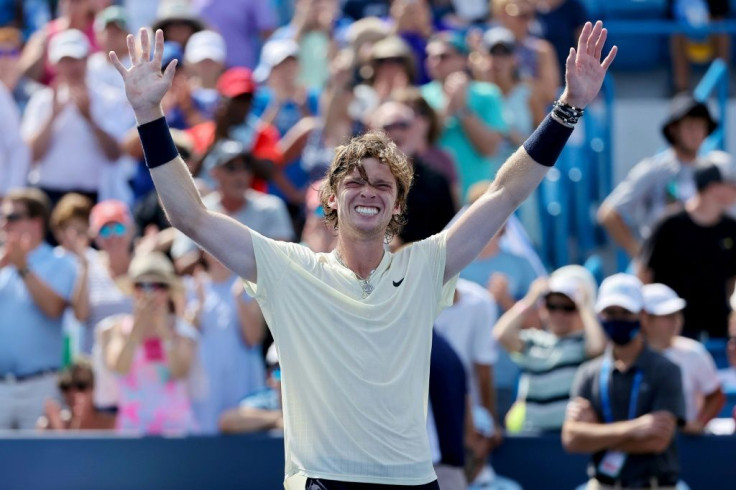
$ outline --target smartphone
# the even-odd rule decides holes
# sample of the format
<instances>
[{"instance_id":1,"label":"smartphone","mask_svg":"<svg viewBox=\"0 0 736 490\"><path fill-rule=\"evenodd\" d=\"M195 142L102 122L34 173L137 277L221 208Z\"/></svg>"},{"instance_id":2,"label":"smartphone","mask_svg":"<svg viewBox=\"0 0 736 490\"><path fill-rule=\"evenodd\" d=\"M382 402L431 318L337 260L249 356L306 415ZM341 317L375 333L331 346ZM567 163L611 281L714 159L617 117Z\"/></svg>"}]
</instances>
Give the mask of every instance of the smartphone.
<instances>
[{"instance_id":1,"label":"smartphone","mask_svg":"<svg viewBox=\"0 0 736 490\"><path fill-rule=\"evenodd\" d=\"M145 340L143 344L145 356L148 361L164 361L164 354L163 345L161 339L155 338Z\"/></svg>"}]
</instances>

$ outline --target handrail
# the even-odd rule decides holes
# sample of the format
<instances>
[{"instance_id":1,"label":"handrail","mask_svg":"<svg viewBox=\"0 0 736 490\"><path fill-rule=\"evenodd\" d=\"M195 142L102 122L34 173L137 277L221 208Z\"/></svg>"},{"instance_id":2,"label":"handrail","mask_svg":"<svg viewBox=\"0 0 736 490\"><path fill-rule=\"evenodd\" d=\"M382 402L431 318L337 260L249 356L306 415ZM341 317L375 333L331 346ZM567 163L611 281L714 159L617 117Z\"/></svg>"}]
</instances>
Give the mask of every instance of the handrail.
<instances>
[{"instance_id":1,"label":"handrail","mask_svg":"<svg viewBox=\"0 0 736 490\"><path fill-rule=\"evenodd\" d=\"M697 37L710 34L719 33L736 34L736 20L731 20L711 21L701 27L696 27L686 23L675 20L655 19L609 19L605 21L605 26L610 36L621 35L684 34Z\"/></svg>"},{"instance_id":2,"label":"handrail","mask_svg":"<svg viewBox=\"0 0 736 490\"><path fill-rule=\"evenodd\" d=\"M715 149L725 150L725 139L727 120L728 90L729 80L729 72L727 64L722 59L716 59L712 63L694 91L694 98L699 101L706 103L713 93L715 92L718 105L718 118L719 122L718 126L702 146L701 153L706 153Z\"/></svg>"}]
</instances>

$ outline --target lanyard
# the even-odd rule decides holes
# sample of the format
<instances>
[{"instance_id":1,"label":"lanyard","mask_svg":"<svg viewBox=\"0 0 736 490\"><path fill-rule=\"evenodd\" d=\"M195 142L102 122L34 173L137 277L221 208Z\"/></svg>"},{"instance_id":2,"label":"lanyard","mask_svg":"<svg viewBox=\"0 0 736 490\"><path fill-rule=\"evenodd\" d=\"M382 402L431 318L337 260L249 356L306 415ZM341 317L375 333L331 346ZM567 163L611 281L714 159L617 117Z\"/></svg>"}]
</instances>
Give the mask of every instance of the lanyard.
<instances>
[{"instance_id":1,"label":"lanyard","mask_svg":"<svg viewBox=\"0 0 736 490\"><path fill-rule=\"evenodd\" d=\"M610 358L606 358L602 361L600 373L600 383L599 381L602 408L604 417L606 423L610 423L614 422L611 403L610 399L609 386L612 374L612 364ZM634 376L630 398L628 419L630 420L636 417L639 392L643 377L642 372L637 370Z\"/></svg>"}]
</instances>

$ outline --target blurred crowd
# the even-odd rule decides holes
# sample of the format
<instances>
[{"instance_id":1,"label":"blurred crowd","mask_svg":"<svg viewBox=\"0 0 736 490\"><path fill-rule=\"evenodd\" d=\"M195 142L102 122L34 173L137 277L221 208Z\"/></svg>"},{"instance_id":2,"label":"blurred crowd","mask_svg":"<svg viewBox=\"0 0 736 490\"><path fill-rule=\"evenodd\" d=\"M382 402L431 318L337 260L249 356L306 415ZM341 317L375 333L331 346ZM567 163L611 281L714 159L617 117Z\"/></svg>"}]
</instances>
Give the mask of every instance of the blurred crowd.
<instances>
[{"instance_id":1,"label":"blurred crowd","mask_svg":"<svg viewBox=\"0 0 736 490\"><path fill-rule=\"evenodd\" d=\"M177 59L177 73L162 104L178 150L188 165L206 205L273 239L299 242L316 252L331 252L336 234L325 222L319 195L320 182L337 146L368 129L383 130L412 161L415 182L408 196L407 224L387 247L393 250L441 231L483 192L498 169L545 116L563 86L565 59L589 14L580 0L145 0L0 1L0 429L92 429L153 434L208 434L281 428L279 357L260 311L236 276L168 223L149 176L122 81L106 54L111 51L129 65L127 35L145 27L165 31L164 66ZM730 302L736 276L736 223L729 212L736 201L736 166L725 152L700 153L701 145L718 124L707 107L687 94L689 73L674 47L688 45L680 36L673 43L677 95L662 129L667 149L638 163L598 210L598 221L632 259L631 274L611 276L600 286L583 266L569 265L549 274L538 253L543 247L537 199L533 195L461 275L453 304L435 323L428 427L438 470L462 468L462 483L444 488L517 488L487 465L489 455L504 434L561 431L566 449L592 453L597 482L636 481L654 467L661 489L678 483L672 435L676 427L696 435L722 410L726 389L736 390L736 326ZM607 477L608 453L636 452L630 441L654 441L634 464L619 463L626 471ZM591 426L629 419L630 439L602 440ZM598 398L605 368L635 388L614 384L613 411ZM700 341L722 339L722 373ZM637 375L639 371L652 385L665 378L661 389L634 397ZM727 57L728 41L715 35L715 55ZM726 16L719 2L707 2L712 20ZM673 16L679 15L680 1L672 1ZM631 397L640 403L627 413Z\"/></svg>"}]
</instances>

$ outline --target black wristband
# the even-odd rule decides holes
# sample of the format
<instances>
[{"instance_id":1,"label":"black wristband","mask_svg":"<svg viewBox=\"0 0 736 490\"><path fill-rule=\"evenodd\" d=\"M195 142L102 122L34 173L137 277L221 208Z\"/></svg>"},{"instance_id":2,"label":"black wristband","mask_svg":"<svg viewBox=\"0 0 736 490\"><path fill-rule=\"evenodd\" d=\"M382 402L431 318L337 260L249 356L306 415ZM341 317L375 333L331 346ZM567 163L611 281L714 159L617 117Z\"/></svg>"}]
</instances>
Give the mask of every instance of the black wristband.
<instances>
[{"instance_id":1,"label":"black wristband","mask_svg":"<svg viewBox=\"0 0 736 490\"><path fill-rule=\"evenodd\" d=\"M170 133L166 118L162 117L137 127L142 145L146 164L149 169L157 167L167 163L176 158L179 154Z\"/></svg>"},{"instance_id":2,"label":"black wristband","mask_svg":"<svg viewBox=\"0 0 736 490\"><path fill-rule=\"evenodd\" d=\"M553 119L552 115L548 115L537 128L528 138L523 145L526 151L533 160L542 165L549 167L553 166L561 153L569 137L573 133L573 128L568 127Z\"/></svg>"}]
</instances>

